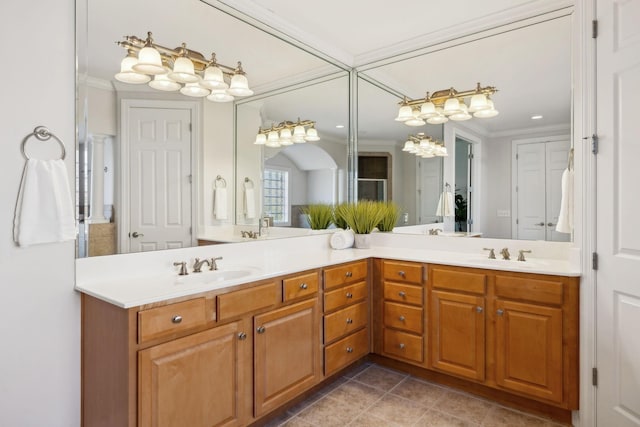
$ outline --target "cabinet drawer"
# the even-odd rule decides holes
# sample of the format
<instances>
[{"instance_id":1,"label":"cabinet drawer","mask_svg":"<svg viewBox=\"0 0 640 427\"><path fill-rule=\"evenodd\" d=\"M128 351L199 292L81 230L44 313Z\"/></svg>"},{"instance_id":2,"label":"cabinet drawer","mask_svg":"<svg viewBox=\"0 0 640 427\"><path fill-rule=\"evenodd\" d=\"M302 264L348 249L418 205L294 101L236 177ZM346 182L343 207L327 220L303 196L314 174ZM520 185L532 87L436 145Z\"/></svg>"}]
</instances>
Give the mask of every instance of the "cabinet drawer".
<instances>
[{"instance_id":1,"label":"cabinet drawer","mask_svg":"<svg viewBox=\"0 0 640 427\"><path fill-rule=\"evenodd\" d=\"M384 326L391 327L419 334L422 334L423 328L422 314L423 310L422 308L390 302L384 302Z\"/></svg>"},{"instance_id":2,"label":"cabinet drawer","mask_svg":"<svg viewBox=\"0 0 640 427\"><path fill-rule=\"evenodd\" d=\"M495 288L496 296L508 299L523 300L547 304L561 305L563 302L563 282L559 281L535 279L526 277L516 277L497 275L495 277Z\"/></svg>"},{"instance_id":3,"label":"cabinet drawer","mask_svg":"<svg viewBox=\"0 0 640 427\"><path fill-rule=\"evenodd\" d=\"M423 288L420 286L389 282L384 282L384 298L387 300L423 306Z\"/></svg>"},{"instance_id":4,"label":"cabinet drawer","mask_svg":"<svg viewBox=\"0 0 640 427\"><path fill-rule=\"evenodd\" d=\"M486 276L485 274L462 271L444 268L434 267L430 273L433 288L436 288L454 290L475 293L484 294L486 285Z\"/></svg>"},{"instance_id":5,"label":"cabinet drawer","mask_svg":"<svg viewBox=\"0 0 640 427\"><path fill-rule=\"evenodd\" d=\"M400 281L409 283L422 284L422 265L417 263L412 263L396 261L385 261L383 263L383 276L385 280Z\"/></svg>"},{"instance_id":6,"label":"cabinet drawer","mask_svg":"<svg viewBox=\"0 0 640 427\"><path fill-rule=\"evenodd\" d=\"M334 343L325 347L325 375L329 375L365 356L369 353L368 329L365 328Z\"/></svg>"},{"instance_id":7,"label":"cabinet drawer","mask_svg":"<svg viewBox=\"0 0 640 427\"><path fill-rule=\"evenodd\" d=\"M218 320L222 321L242 315L249 312L273 306L278 302L278 293L275 281L249 288L220 295L217 297L218 305Z\"/></svg>"},{"instance_id":8,"label":"cabinet drawer","mask_svg":"<svg viewBox=\"0 0 640 427\"><path fill-rule=\"evenodd\" d=\"M329 289L346 284L364 280L367 275L367 268L368 264L367 261L360 261L345 265L324 269L324 288Z\"/></svg>"},{"instance_id":9,"label":"cabinet drawer","mask_svg":"<svg viewBox=\"0 0 640 427\"><path fill-rule=\"evenodd\" d=\"M169 336L179 332L185 331L205 325L207 321L205 302L205 298L198 298L186 301L141 311L138 312L138 342L142 343L163 337Z\"/></svg>"},{"instance_id":10,"label":"cabinet drawer","mask_svg":"<svg viewBox=\"0 0 640 427\"><path fill-rule=\"evenodd\" d=\"M328 343L366 325L368 317L368 307L366 301L358 304L348 307L324 317L324 328L325 336L324 342Z\"/></svg>"},{"instance_id":11,"label":"cabinet drawer","mask_svg":"<svg viewBox=\"0 0 640 427\"><path fill-rule=\"evenodd\" d=\"M324 311L327 312L334 310L366 298L367 294L367 289L366 282L363 281L352 285L348 285L342 288L327 292L324 295Z\"/></svg>"},{"instance_id":12,"label":"cabinet drawer","mask_svg":"<svg viewBox=\"0 0 640 427\"><path fill-rule=\"evenodd\" d=\"M383 352L397 357L421 363L423 360L423 338L420 336L394 330L386 329L384 330L383 345Z\"/></svg>"},{"instance_id":13,"label":"cabinet drawer","mask_svg":"<svg viewBox=\"0 0 640 427\"><path fill-rule=\"evenodd\" d=\"M318 290L318 273L313 273L297 276L283 280L283 301L285 302L304 297L316 294Z\"/></svg>"}]
</instances>

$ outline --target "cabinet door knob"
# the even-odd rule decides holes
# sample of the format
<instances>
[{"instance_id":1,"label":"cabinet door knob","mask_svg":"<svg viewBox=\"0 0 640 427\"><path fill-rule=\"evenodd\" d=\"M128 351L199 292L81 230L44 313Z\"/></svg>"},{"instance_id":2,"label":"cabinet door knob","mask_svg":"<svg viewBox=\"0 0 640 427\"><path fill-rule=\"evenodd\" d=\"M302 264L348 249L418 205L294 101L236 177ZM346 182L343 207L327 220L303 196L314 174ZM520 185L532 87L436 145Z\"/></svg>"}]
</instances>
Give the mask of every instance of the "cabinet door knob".
<instances>
[{"instance_id":1,"label":"cabinet door knob","mask_svg":"<svg viewBox=\"0 0 640 427\"><path fill-rule=\"evenodd\" d=\"M353 295L351 292L347 292L346 294L346 298L349 299L350 299L354 296Z\"/></svg>"},{"instance_id":2,"label":"cabinet door knob","mask_svg":"<svg viewBox=\"0 0 640 427\"><path fill-rule=\"evenodd\" d=\"M398 271L398 275L404 278L406 275L407 274L403 271Z\"/></svg>"},{"instance_id":3,"label":"cabinet door knob","mask_svg":"<svg viewBox=\"0 0 640 427\"><path fill-rule=\"evenodd\" d=\"M352 273L351 271L347 271L345 274L347 278L348 276L348 278L352 277Z\"/></svg>"},{"instance_id":4,"label":"cabinet door knob","mask_svg":"<svg viewBox=\"0 0 640 427\"><path fill-rule=\"evenodd\" d=\"M347 318L346 321L347 324L351 324L353 323L353 319L349 318Z\"/></svg>"},{"instance_id":5,"label":"cabinet door knob","mask_svg":"<svg viewBox=\"0 0 640 427\"><path fill-rule=\"evenodd\" d=\"M399 293L398 291L398 295L402 298L405 298L406 297L406 293L404 291L400 291Z\"/></svg>"},{"instance_id":6,"label":"cabinet door knob","mask_svg":"<svg viewBox=\"0 0 640 427\"><path fill-rule=\"evenodd\" d=\"M477 308L476 306L476 312L478 313L482 313L483 311L483 307L478 306Z\"/></svg>"},{"instance_id":7,"label":"cabinet door knob","mask_svg":"<svg viewBox=\"0 0 640 427\"><path fill-rule=\"evenodd\" d=\"M497 311L497 315L502 316L503 316L504 312L502 309L498 309Z\"/></svg>"},{"instance_id":8,"label":"cabinet door knob","mask_svg":"<svg viewBox=\"0 0 640 427\"><path fill-rule=\"evenodd\" d=\"M404 322L405 320L405 316L401 315L400 314L399 319L400 321Z\"/></svg>"},{"instance_id":9,"label":"cabinet door knob","mask_svg":"<svg viewBox=\"0 0 640 427\"><path fill-rule=\"evenodd\" d=\"M400 349L404 349L405 348L405 344L404 343L400 343L399 346Z\"/></svg>"},{"instance_id":10,"label":"cabinet door knob","mask_svg":"<svg viewBox=\"0 0 640 427\"><path fill-rule=\"evenodd\" d=\"M302 289L304 290L308 289L308 285L306 283L302 283L299 285L300 289Z\"/></svg>"},{"instance_id":11,"label":"cabinet door knob","mask_svg":"<svg viewBox=\"0 0 640 427\"><path fill-rule=\"evenodd\" d=\"M346 350L347 353L351 353L353 352L353 348L351 347L347 347Z\"/></svg>"},{"instance_id":12,"label":"cabinet door knob","mask_svg":"<svg viewBox=\"0 0 640 427\"><path fill-rule=\"evenodd\" d=\"M177 315L172 318L172 323L177 324L181 323L182 319L182 316L178 315Z\"/></svg>"},{"instance_id":13,"label":"cabinet door knob","mask_svg":"<svg viewBox=\"0 0 640 427\"><path fill-rule=\"evenodd\" d=\"M265 328L264 326L260 326L256 328L257 333L262 334L264 333L266 329Z\"/></svg>"},{"instance_id":14,"label":"cabinet door knob","mask_svg":"<svg viewBox=\"0 0 640 427\"><path fill-rule=\"evenodd\" d=\"M241 340L245 340L247 338L247 334L243 332L240 332L238 335L238 339Z\"/></svg>"}]
</instances>

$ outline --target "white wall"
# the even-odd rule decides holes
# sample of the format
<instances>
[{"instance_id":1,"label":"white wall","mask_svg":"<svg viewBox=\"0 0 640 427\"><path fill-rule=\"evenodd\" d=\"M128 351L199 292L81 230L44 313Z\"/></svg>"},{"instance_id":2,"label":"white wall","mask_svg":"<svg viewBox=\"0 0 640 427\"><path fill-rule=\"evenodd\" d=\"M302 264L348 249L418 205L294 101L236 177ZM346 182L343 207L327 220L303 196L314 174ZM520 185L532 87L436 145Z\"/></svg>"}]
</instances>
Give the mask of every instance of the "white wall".
<instances>
[{"instance_id":1,"label":"white wall","mask_svg":"<svg viewBox=\"0 0 640 427\"><path fill-rule=\"evenodd\" d=\"M74 0L46 0L23 2L1 2L0 15L4 17L0 32L3 40L13 40L18 33L26 49L12 49L11 55L18 67L4 67L3 77L9 84L5 85L0 103L2 153L0 160L3 184L0 191L0 282L2 296L0 301L2 349L0 353L0 426L52 426L71 427L80 425L80 297L74 290L74 242L41 245L23 249L13 246L11 235L14 207L24 161L19 150L22 139L38 125L45 125L65 142L67 149L66 165L70 172L69 185L73 185L75 126Z\"/></svg>"},{"instance_id":2,"label":"white wall","mask_svg":"<svg viewBox=\"0 0 640 427\"><path fill-rule=\"evenodd\" d=\"M112 89L108 89L94 85L89 82L87 89L88 128L90 133L95 134L116 135L117 131L117 101L116 92Z\"/></svg>"}]
</instances>

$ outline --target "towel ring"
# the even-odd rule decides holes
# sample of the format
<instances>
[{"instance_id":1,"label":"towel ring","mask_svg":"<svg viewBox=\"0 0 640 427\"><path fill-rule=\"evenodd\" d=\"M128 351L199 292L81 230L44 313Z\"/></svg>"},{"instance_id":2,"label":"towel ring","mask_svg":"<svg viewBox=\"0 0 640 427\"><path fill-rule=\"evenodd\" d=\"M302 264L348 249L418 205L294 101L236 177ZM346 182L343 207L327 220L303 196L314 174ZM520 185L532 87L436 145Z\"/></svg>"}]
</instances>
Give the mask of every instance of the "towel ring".
<instances>
[{"instance_id":1,"label":"towel ring","mask_svg":"<svg viewBox=\"0 0 640 427\"><path fill-rule=\"evenodd\" d=\"M245 176L244 183L244 188L254 188L254 184L252 180L250 178L246 177Z\"/></svg>"},{"instance_id":2,"label":"towel ring","mask_svg":"<svg viewBox=\"0 0 640 427\"><path fill-rule=\"evenodd\" d=\"M225 179L220 175L217 175L214 186L217 188L226 188L227 184ZM218 185L219 182L222 185L219 187Z\"/></svg>"},{"instance_id":3,"label":"towel ring","mask_svg":"<svg viewBox=\"0 0 640 427\"><path fill-rule=\"evenodd\" d=\"M64 160L66 156L66 150L63 142L54 134L50 130L44 126L39 126L34 129L34 131L26 136L23 140L21 144L21 151L26 160L30 160L25 151L25 146L27 141L33 136L37 139L41 141L46 141L52 138L57 141L61 148L61 155L60 159Z\"/></svg>"}]
</instances>

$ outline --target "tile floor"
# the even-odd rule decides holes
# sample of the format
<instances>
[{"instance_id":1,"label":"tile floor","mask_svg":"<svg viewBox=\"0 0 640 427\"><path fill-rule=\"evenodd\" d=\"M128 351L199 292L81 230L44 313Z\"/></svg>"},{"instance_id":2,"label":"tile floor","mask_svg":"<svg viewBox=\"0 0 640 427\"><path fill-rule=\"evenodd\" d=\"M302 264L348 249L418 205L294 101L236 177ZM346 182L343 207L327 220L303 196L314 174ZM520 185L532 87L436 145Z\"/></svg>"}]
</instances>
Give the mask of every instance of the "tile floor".
<instances>
[{"instance_id":1,"label":"tile floor","mask_svg":"<svg viewBox=\"0 0 640 427\"><path fill-rule=\"evenodd\" d=\"M323 427L340 426L357 427L361 426L376 427L414 426L419 427L487 427L518 426L559 427L561 424L509 409L489 401L419 379L407 374L385 368L375 364L364 364L347 373L309 398L288 410L287 413L269 422L268 427L284 426L291 427Z\"/></svg>"}]
</instances>

